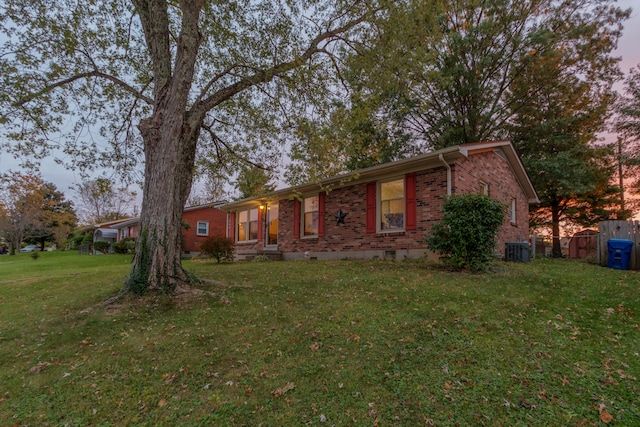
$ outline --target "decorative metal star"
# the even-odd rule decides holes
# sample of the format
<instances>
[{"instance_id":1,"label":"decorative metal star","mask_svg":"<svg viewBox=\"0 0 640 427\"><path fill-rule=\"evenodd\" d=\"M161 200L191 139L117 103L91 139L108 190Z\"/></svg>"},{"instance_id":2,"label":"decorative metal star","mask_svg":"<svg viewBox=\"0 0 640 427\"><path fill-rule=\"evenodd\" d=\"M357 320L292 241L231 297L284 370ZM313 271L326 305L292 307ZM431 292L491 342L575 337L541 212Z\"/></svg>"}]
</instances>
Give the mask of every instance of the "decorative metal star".
<instances>
[{"instance_id":1,"label":"decorative metal star","mask_svg":"<svg viewBox=\"0 0 640 427\"><path fill-rule=\"evenodd\" d=\"M344 220L347 215L347 213L343 213L341 209L340 209L338 213L335 216L337 219L336 225L342 224L346 224Z\"/></svg>"}]
</instances>

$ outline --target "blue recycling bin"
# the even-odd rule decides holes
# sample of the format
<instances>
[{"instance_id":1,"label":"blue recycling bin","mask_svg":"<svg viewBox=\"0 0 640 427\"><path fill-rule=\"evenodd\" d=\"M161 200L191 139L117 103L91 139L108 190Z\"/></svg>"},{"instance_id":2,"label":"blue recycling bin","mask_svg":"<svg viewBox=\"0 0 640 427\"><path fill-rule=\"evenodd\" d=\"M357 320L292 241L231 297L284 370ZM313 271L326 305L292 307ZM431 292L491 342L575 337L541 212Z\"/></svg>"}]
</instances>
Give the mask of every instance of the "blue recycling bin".
<instances>
[{"instance_id":1,"label":"blue recycling bin","mask_svg":"<svg viewBox=\"0 0 640 427\"><path fill-rule=\"evenodd\" d=\"M607 241L608 251L608 258L607 267L615 269L625 270L629 270L631 252L633 247L633 242L625 239L610 239Z\"/></svg>"}]
</instances>

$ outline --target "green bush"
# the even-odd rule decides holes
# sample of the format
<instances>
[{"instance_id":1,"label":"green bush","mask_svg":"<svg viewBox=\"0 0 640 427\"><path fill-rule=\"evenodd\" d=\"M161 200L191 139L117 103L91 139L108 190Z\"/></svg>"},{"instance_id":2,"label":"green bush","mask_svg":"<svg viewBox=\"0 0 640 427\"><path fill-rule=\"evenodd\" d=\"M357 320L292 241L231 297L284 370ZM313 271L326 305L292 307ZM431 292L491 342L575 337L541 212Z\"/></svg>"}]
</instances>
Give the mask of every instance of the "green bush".
<instances>
[{"instance_id":1,"label":"green bush","mask_svg":"<svg viewBox=\"0 0 640 427\"><path fill-rule=\"evenodd\" d=\"M98 251L103 253L107 253L109 252L110 242L102 241L98 241L93 243L93 247L95 251Z\"/></svg>"},{"instance_id":2,"label":"green bush","mask_svg":"<svg viewBox=\"0 0 640 427\"><path fill-rule=\"evenodd\" d=\"M136 237L128 237L119 241L114 244L114 249L115 253L121 254L132 253L135 251L136 241Z\"/></svg>"},{"instance_id":3,"label":"green bush","mask_svg":"<svg viewBox=\"0 0 640 427\"><path fill-rule=\"evenodd\" d=\"M202 253L210 258L215 258L219 264L223 260L233 261L235 250L234 240L220 236L210 236L202 242L200 249Z\"/></svg>"},{"instance_id":4,"label":"green bush","mask_svg":"<svg viewBox=\"0 0 640 427\"><path fill-rule=\"evenodd\" d=\"M93 241L93 233L89 232L83 235L82 234L82 239L80 240L80 244L91 244Z\"/></svg>"},{"instance_id":5,"label":"green bush","mask_svg":"<svg viewBox=\"0 0 640 427\"><path fill-rule=\"evenodd\" d=\"M74 249L78 248L81 244L91 244L93 239L93 233L85 233L75 232L69 235L66 241L65 245L66 249Z\"/></svg>"},{"instance_id":6,"label":"green bush","mask_svg":"<svg viewBox=\"0 0 640 427\"><path fill-rule=\"evenodd\" d=\"M506 209L505 205L484 195L467 194L465 195L449 197L443 205L443 220L433 226L430 236L425 239L429 249L441 254L444 262L448 265L458 270L467 269L474 271L486 270L488 263L492 259L495 246L495 239L499 229L504 220Z\"/></svg>"}]
</instances>

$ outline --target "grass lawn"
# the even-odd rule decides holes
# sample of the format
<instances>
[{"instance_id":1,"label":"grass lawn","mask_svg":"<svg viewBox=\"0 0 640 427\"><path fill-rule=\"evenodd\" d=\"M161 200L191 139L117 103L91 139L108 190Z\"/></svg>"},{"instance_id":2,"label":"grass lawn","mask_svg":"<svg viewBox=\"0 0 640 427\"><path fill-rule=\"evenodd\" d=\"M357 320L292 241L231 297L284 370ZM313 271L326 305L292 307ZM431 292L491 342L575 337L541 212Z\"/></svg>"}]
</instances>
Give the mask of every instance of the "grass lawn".
<instances>
[{"instance_id":1,"label":"grass lawn","mask_svg":"<svg viewBox=\"0 0 640 427\"><path fill-rule=\"evenodd\" d=\"M186 268L207 281L198 292L174 298L155 296L103 307L101 302L118 291L130 267L130 256L80 256L73 253L44 253L35 261L27 254L0 257L0 425L57 426L241 426L321 425L408 426L422 425L553 426L640 425L640 275L575 262L539 259L529 264L496 264L493 274L450 273L415 262L320 261L218 264L207 261L187 261Z\"/></svg>"}]
</instances>

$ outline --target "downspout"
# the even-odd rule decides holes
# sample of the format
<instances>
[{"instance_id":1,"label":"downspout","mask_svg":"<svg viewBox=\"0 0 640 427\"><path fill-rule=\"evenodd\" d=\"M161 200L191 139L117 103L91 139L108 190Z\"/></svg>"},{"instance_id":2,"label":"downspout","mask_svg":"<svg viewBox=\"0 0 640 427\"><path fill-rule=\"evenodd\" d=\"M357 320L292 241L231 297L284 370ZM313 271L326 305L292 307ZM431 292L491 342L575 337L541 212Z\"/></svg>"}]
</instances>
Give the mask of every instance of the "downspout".
<instances>
[{"instance_id":1,"label":"downspout","mask_svg":"<svg viewBox=\"0 0 640 427\"><path fill-rule=\"evenodd\" d=\"M445 166L447 170L447 196L451 196L452 191L451 172L451 168L449 164L445 161L443 154L439 154L439 158L440 160Z\"/></svg>"}]
</instances>

